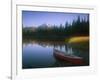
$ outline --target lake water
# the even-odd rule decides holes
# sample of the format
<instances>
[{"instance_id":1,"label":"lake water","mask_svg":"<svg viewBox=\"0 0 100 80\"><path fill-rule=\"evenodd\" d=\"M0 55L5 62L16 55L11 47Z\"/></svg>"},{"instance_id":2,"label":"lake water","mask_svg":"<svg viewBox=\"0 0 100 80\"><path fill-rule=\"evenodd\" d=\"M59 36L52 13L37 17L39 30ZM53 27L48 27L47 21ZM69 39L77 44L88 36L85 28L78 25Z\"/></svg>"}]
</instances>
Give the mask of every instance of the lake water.
<instances>
[{"instance_id":1,"label":"lake water","mask_svg":"<svg viewBox=\"0 0 100 80\"><path fill-rule=\"evenodd\" d=\"M29 40L25 40L27 41L23 41L23 45L22 56L22 67L23 69L38 68L42 68L57 67L61 67L76 66L88 66L89 64L89 47L87 47L88 45L71 44L68 44L64 42L60 41L43 41ZM84 61L84 64L79 65L73 64L72 63L58 60L54 57L53 52L54 49L60 50L61 51L66 53L64 54L68 54L68 51L72 50L70 51L74 52L72 54L79 57L82 57Z\"/></svg>"}]
</instances>

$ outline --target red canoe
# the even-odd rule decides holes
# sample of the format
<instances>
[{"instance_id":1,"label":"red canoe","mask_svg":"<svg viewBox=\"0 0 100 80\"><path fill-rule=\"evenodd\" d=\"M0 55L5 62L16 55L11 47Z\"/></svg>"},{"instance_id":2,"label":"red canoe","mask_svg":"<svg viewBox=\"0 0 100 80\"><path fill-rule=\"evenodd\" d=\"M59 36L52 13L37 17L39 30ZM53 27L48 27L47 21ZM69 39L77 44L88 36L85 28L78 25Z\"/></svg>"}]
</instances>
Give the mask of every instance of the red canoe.
<instances>
[{"instance_id":1,"label":"red canoe","mask_svg":"<svg viewBox=\"0 0 100 80\"><path fill-rule=\"evenodd\" d=\"M56 59L69 62L75 64L83 64L83 59L80 57L73 55L65 55L65 53L58 50L54 49L54 52L53 53Z\"/></svg>"}]
</instances>

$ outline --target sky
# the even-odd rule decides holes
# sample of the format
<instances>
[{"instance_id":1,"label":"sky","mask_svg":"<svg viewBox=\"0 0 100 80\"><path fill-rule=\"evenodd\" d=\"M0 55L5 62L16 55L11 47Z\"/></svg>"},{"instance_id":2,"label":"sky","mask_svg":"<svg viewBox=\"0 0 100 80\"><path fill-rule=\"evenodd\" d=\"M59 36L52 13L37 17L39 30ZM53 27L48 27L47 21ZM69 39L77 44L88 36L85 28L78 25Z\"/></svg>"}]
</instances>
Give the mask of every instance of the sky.
<instances>
[{"instance_id":1,"label":"sky","mask_svg":"<svg viewBox=\"0 0 100 80\"><path fill-rule=\"evenodd\" d=\"M59 26L60 24L65 25L66 20L70 25L73 21L73 20L77 20L77 19L79 15L81 20L82 19L88 20L89 19L88 15L90 14L84 13L69 13L65 12L67 13L61 12L50 12L36 11L22 11L22 21L23 27L33 27L31 26L36 27L37 27L43 24L51 25L55 25Z\"/></svg>"}]
</instances>

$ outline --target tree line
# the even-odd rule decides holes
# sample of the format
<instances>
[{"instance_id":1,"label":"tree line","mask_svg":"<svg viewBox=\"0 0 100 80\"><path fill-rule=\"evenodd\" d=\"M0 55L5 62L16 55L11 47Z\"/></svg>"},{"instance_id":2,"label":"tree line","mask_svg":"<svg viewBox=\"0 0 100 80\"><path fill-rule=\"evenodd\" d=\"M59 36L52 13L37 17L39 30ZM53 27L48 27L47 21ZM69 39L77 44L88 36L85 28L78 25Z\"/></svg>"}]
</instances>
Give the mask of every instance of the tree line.
<instances>
[{"instance_id":1,"label":"tree line","mask_svg":"<svg viewBox=\"0 0 100 80\"><path fill-rule=\"evenodd\" d=\"M59 26L53 25L49 27L48 25L44 24L40 26L36 27L38 28L34 28L30 27L32 28L27 28L23 27L22 32L23 38L28 38L32 39L30 38L38 39L42 39L57 40L55 39L63 40L68 37L75 36L89 36L89 20L82 19L78 16L77 20L73 20L72 24L68 24L67 20L65 23L65 25L60 24Z\"/></svg>"}]
</instances>

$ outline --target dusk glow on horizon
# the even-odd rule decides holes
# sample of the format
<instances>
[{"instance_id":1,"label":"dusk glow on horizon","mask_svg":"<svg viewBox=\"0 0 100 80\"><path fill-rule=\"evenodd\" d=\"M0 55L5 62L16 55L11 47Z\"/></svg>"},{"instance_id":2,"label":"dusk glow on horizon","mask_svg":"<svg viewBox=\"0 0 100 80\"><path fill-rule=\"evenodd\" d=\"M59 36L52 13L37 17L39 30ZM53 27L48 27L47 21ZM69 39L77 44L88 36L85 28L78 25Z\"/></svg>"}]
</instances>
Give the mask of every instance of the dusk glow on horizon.
<instances>
[{"instance_id":1,"label":"dusk glow on horizon","mask_svg":"<svg viewBox=\"0 0 100 80\"><path fill-rule=\"evenodd\" d=\"M69 13L65 12L67 13L63 12L51 12L37 11L22 11L22 21L23 27L33 27L31 26L36 27L37 27L43 24L51 25L55 25L59 26L60 24L65 25L66 21L67 22L70 24L74 21L72 20L77 20L78 16L79 16L81 20L84 19L85 20L89 20L89 14L87 13Z\"/></svg>"}]
</instances>

